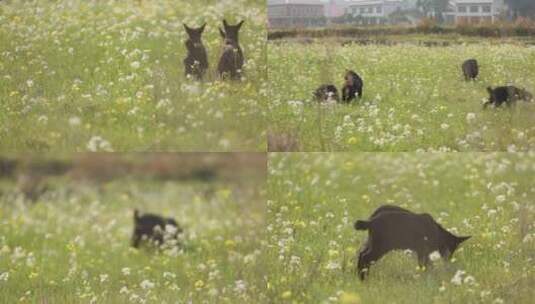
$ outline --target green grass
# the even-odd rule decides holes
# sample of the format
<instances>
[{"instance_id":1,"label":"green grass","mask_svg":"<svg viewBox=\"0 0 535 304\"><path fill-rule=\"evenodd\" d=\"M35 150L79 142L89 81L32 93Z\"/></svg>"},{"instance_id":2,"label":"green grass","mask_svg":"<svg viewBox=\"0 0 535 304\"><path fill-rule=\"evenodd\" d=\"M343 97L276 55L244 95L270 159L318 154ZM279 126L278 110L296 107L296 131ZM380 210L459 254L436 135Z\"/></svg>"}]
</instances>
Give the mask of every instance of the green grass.
<instances>
[{"instance_id":1,"label":"green grass","mask_svg":"<svg viewBox=\"0 0 535 304\"><path fill-rule=\"evenodd\" d=\"M129 151L265 151L266 57L265 1L242 0L222 3L218 1L158 1L154 0L132 1L39 1L1 1L0 7L0 149L14 151L77 151L100 150ZM222 48L222 40L217 29L225 16L232 24L242 19L246 20L240 34L240 40L246 59L245 80L238 82L221 82L216 75L217 62ZM186 79L182 62L186 55L183 21L193 27L208 22L203 39L208 52L210 68L204 84Z\"/></svg>"},{"instance_id":2,"label":"green grass","mask_svg":"<svg viewBox=\"0 0 535 304\"><path fill-rule=\"evenodd\" d=\"M308 44L288 43L269 43L268 50L270 88L269 117L269 131L272 137L292 137L299 151L309 151L525 151L535 148L535 128L532 123L535 111L535 104L520 102L514 110L488 108L485 112L480 104L489 97L485 87L513 84L535 93L535 48L515 44L493 44L480 40L479 44L455 45L444 47L425 47L408 43L394 46L376 46L342 45L333 41L319 41ZM312 93L321 83L331 83L341 88L345 69L355 70L364 79L364 94L362 100L349 105L342 105L318 107L312 99ZM481 66L479 79L475 82L465 82L460 68L463 60L476 57Z\"/></svg>"},{"instance_id":3,"label":"green grass","mask_svg":"<svg viewBox=\"0 0 535 304\"><path fill-rule=\"evenodd\" d=\"M268 269L268 298L274 303L530 303L535 295L532 287L535 282L534 254L535 250L534 167L535 155L465 153L461 154L383 153L338 153L334 154L314 153L276 153L269 156L268 201L267 263L273 266ZM428 212L446 228L459 234L473 236L454 254L452 263L437 262L428 271L418 270L416 258L400 252L394 252L387 255L371 268L369 279L361 283L356 276L354 261L356 252L368 235L353 229L355 219L365 219L381 204L395 204L417 212ZM462 284L456 285L451 281L458 270L465 271Z\"/></svg>"},{"instance_id":4,"label":"green grass","mask_svg":"<svg viewBox=\"0 0 535 304\"><path fill-rule=\"evenodd\" d=\"M47 179L51 189L34 204L24 201L9 181L0 181L0 230L0 303L202 303L250 303L257 302L262 294L263 266L259 248L264 232L265 194L264 177L260 174L237 182L214 181L210 183L162 181L126 178L99 184L84 182L63 177ZM174 217L185 229L183 250L158 252L149 248L137 250L130 247L134 206L145 212L152 212Z\"/></svg>"}]
</instances>

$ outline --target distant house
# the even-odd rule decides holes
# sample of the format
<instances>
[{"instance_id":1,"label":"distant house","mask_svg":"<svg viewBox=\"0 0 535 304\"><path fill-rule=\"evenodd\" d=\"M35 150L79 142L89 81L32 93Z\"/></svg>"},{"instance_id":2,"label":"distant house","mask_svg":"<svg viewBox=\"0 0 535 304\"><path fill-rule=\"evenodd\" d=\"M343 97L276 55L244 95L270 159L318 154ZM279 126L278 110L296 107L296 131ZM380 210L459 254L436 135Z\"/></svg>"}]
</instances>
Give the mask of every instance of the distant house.
<instances>
[{"instance_id":1,"label":"distant house","mask_svg":"<svg viewBox=\"0 0 535 304\"><path fill-rule=\"evenodd\" d=\"M506 14L507 8L504 3L504 0L451 0L448 9L444 14L446 22L459 24L460 23L477 24L483 22L494 22L498 20Z\"/></svg>"},{"instance_id":2,"label":"distant house","mask_svg":"<svg viewBox=\"0 0 535 304\"><path fill-rule=\"evenodd\" d=\"M316 27L325 26L326 22L325 9L324 3L318 0L315 1L311 0L268 0L267 4L268 12L268 19L269 27L275 28L288 27Z\"/></svg>"},{"instance_id":3,"label":"distant house","mask_svg":"<svg viewBox=\"0 0 535 304\"><path fill-rule=\"evenodd\" d=\"M350 5L351 2L348 0L329 0L327 1L323 1L325 2L326 10L326 17L329 18L337 18L343 16L345 13L345 8Z\"/></svg>"},{"instance_id":4,"label":"distant house","mask_svg":"<svg viewBox=\"0 0 535 304\"><path fill-rule=\"evenodd\" d=\"M364 25L384 24L388 22L387 21L390 14L397 11L401 10L405 8L403 2L400 0L362 0L358 1L356 0L351 2L345 9L345 13L350 16L354 18L359 21L357 23Z\"/></svg>"}]
</instances>

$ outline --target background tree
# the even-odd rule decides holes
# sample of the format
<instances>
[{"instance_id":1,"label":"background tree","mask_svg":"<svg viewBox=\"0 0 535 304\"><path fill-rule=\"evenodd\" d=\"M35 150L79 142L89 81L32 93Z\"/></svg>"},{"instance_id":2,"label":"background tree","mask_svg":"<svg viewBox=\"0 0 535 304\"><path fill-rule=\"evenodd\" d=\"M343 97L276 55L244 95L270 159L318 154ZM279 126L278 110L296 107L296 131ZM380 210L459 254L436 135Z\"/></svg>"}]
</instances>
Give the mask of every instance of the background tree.
<instances>
[{"instance_id":1,"label":"background tree","mask_svg":"<svg viewBox=\"0 0 535 304\"><path fill-rule=\"evenodd\" d=\"M444 19L443 14L446 10L448 6L449 0L417 0L416 5L423 10L426 15L431 12L432 12L437 21L437 22L442 23Z\"/></svg>"},{"instance_id":2,"label":"background tree","mask_svg":"<svg viewBox=\"0 0 535 304\"><path fill-rule=\"evenodd\" d=\"M515 19L520 16L525 17L531 18L531 19L535 18L535 1L533 0L505 0L505 2L508 6L512 13L514 19Z\"/></svg>"}]
</instances>

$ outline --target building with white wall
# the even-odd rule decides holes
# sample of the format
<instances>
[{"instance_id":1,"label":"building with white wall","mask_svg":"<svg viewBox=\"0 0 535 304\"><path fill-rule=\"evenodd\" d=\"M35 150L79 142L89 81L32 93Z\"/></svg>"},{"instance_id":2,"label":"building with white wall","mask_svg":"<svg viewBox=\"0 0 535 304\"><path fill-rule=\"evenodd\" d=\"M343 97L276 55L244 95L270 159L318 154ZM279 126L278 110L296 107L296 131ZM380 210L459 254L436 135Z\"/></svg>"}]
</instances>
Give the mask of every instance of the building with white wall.
<instances>
[{"instance_id":1,"label":"building with white wall","mask_svg":"<svg viewBox=\"0 0 535 304\"><path fill-rule=\"evenodd\" d=\"M267 4L268 12L268 17L269 27L275 28L288 27L308 27L323 26L326 24L325 7L325 3L318 0L268 0Z\"/></svg>"},{"instance_id":2,"label":"building with white wall","mask_svg":"<svg viewBox=\"0 0 535 304\"><path fill-rule=\"evenodd\" d=\"M452 0L450 3L450 10L446 14L446 20L456 23L462 23L475 24L483 22L494 22L504 15L507 9L504 3L504 0Z\"/></svg>"},{"instance_id":3,"label":"building with white wall","mask_svg":"<svg viewBox=\"0 0 535 304\"><path fill-rule=\"evenodd\" d=\"M345 9L346 15L350 15L355 18L359 19L361 24L382 24L386 23L388 16L394 12L399 10L404 9L404 3L400 0L353 0Z\"/></svg>"}]
</instances>

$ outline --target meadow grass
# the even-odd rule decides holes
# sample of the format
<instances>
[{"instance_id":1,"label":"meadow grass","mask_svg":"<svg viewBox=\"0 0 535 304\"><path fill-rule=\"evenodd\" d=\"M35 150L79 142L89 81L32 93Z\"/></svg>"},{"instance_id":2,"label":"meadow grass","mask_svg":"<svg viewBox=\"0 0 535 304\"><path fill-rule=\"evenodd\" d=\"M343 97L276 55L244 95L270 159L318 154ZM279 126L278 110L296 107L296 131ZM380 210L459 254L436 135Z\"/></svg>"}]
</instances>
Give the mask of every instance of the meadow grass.
<instances>
[{"instance_id":1,"label":"meadow grass","mask_svg":"<svg viewBox=\"0 0 535 304\"><path fill-rule=\"evenodd\" d=\"M154 0L132 1L51 1L40 0L36 1L0 1L0 149L14 151L221 151L265 151L265 109L267 93L266 74L265 8L264 1L255 0L221 1L158 1ZM243 81L230 82L219 81L216 70L223 43L218 31L223 17L233 24L242 19L246 21L240 32L240 42L246 58ZM182 60L186 57L185 41L187 36L182 23L197 27L204 22L208 24L203 37L208 53L210 69L203 83L185 78Z\"/></svg>"},{"instance_id":2,"label":"meadow grass","mask_svg":"<svg viewBox=\"0 0 535 304\"><path fill-rule=\"evenodd\" d=\"M192 181L162 181L150 179L122 178L99 183L71 179L66 177L54 177L46 179L50 189L33 204L18 194L12 181L4 180L0 183L0 247L0 303L252 303L261 301L263 287L260 242L264 233L265 193L265 178L263 174L257 174L240 181L217 180L207 183ZM134 208L175 218L185 230L180 250L171 249L160 251L146 247L135 249L130 246Z\"/></svg>"},{"instance_id":3,"label":"meadow grass","mask_svg":"<svg viewBox=\"0 0 535 304\"><path fill-rule=\"evenodd\" d=\"M486 87L512 84L535 93L535 48L516 43L493 44L482 39L476 44L454 44L444 47L426 47L409 43L390 46L348 44L343 46L335 40L315 40L307 44L287 42L273 42L268 44L268 60L270 85L269 118L269 133L273 136L292 136L299 145L298 150L307 151L517 151L532 150L535 146L535 129L532 122L535 115L535 104L520 102L515 109L482 109L482 102L488 98ZM327 105L320 107L312 100L312 93L320 84L331 83L341 88L346 68L356 71L364 80L364 93L362 99L349 105ZM476 82L464 82L460 66L467 58L476 58L480 64L480 76Z\"/></svg>"},{"instance_id":4,"label":"meadow grass","mask_svg":"<svg viewBox=\"0 0 535 304\"><path fill-rule=\"evenodd\" d=\"M498 153L429 154L417 153L333 153L274 153L269 156L267 236L266 262L271 266L268 272L268 298L274 303L530 303L535 295L532 287L535 282L534 254L535 250L535 189L533 185L535 155ZM454 255L451 263L437 262L428 270L417 269L416 256L399 251L388 254L371 268L369 278L362 283L356 275L354 260L358 249L367 237L367 232L354 231L353 224L356 219L367 219L374 209L383 204L399 205L418 213L428 212L445 228L459 235L472 235L471 239L464 243Z\"/></svg>"}]
</instances>

